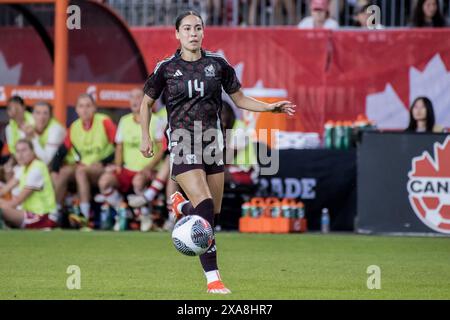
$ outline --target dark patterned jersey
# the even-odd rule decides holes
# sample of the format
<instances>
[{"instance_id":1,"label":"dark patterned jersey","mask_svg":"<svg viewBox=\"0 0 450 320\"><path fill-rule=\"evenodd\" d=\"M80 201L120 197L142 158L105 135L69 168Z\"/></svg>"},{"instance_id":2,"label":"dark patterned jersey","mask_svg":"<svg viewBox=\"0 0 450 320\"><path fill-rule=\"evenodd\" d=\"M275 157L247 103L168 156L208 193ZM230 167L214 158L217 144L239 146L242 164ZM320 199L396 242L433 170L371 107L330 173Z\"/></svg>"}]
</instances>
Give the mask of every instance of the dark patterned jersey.
<instances>
[{"instance_id":1,"label":"dark patterned jersey","mask_svg":"<svg viewBox=\"0 0 450 320\"><path fill-rule=\"evenodd\" d=\"M241 85L232 66L228 63L222 55L202 50L202 55L200 59L193 62L182 60L179 49L173 56L158 63L152 74L148 78L144 86L144 93L156 101L163 92L165 98L168 117L169 135L176 129L187 129L193 136L194 130L194 121L197 129L200 123L203 132L208 129L214 129L221 130L220 114L222 107L222 87L227 94L232 94L238 91ZM171 147L169 140L169 148Z\"/></svg>"}]
</instances>

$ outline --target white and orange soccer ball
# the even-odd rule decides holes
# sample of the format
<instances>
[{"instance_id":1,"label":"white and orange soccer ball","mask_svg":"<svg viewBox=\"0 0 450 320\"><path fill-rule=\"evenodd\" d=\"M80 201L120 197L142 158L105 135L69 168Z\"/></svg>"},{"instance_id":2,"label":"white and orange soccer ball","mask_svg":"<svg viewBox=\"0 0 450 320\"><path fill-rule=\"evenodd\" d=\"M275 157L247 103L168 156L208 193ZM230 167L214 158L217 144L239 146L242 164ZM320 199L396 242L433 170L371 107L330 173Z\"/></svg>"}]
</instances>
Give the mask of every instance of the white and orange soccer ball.
<instances>
[{"instance_id":1,"label":"white and orange soccer ball","mask_svg":"<svg viewBox=\"0 0 450 320\"><path fill-rule=\"evenodd\" d=\"M207 220L197 215L190 215L182 218L176 223L172 232L172 240L175 247L179 252L185 255L192 256L201 255L207 251L211 245L214 238L214 234L211 226Z\"/></svg>"}]
</instances>

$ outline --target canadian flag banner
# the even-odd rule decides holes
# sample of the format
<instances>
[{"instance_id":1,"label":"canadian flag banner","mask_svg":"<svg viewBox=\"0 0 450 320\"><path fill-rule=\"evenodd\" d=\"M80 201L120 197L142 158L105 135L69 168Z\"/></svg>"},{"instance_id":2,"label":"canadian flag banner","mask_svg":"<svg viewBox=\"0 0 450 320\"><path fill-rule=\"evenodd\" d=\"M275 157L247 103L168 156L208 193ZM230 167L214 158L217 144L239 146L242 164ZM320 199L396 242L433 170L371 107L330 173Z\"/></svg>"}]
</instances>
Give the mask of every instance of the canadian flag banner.
<instances>
[{"instance_id":1,"label":"canadian flag banner","mask_svg":"<svg viewBox=\"0 0 450 320\"><path fill-rule=\"evenodd\" d=\"M322 133L326 120L355 120L359 114L364 114L381 129L404 129L408 122L408 110L415 97L426 95L433 102L437 124L450 129L450 30L422 29L352 31L302 30L291 27L265 28L230 28L206 27L203 48L223 54L236 71L246 94L268 102L287 99L295 103L298 111L293 118L282 115L245 113L237 109L237 115L256 128L270 129L275 128L285 132L293 131ZM52 86L52 63L39 38L26 28L0 33L0 105L4 105L11 88L18 86ZM134 84L136 68L115 80L116 70L111 70L103 56L121 51L121 61L134 61L137 56L120 50L122 43L113 42L109 51L99 50L94 44L86 43L82 48L90 53L89 58L82 52L74 52L70 58L69 71L70 81L80 77L89 88L88 79L95 79L94 83L123 83L123 78ZM132 33L144 58L149 74L153 71L157 62L173 54L178 47L174 28L132 28ZM105 100L104 106L127 107L126 100L119 102ZM33 49L33 55L16 44L18 33L22 43Z\"/></svg>"},{"instance_id":2,"label":"canadian flag banner","mask_svg":"<svg viewBox=\"0 0 450 320\"><path fill-rule=\"evenodd\" d=\"M266 121L266 126L288 131L322 132L326 120L355 120L358 114L364 114L380 128L400 130L407 127L410 105L416 97L426 95L433 102L436 115L436 122L445 127L450 127L450 30L418 29L356 31L332 31L300 30L293 28L244 28L230 29L206 27L203 47L208 50L221 52L235 69L246 93L257 98L289 99L297 105L298 111L295 117L272 118ZM141 49L150 73L158 61L173 54L178 45L172 28L134 28L133 34Z\"/></svg>"}]
</instances>

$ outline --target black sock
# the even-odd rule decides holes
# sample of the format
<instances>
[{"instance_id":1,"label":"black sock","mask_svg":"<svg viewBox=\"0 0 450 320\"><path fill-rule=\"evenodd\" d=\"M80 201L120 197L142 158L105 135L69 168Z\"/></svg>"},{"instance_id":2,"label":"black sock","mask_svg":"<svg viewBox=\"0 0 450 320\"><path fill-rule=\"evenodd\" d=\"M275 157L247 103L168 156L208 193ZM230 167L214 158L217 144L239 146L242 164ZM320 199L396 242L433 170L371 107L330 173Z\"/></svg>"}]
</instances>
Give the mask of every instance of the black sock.
<instances>
[{"instance_id":1,"label":"black sock","mask_svg":"<svg viewBox=\"0 0 450 320\"><path fill-rule=\"evenodd\" d=\"M185 216L194 214L194 207L192 205L190 201L188 202L183 205L181 210L182 212Z\"/></svg>"},{"instance_id":2,"label":"black sock","mask_svg":"<svg viewBox=\"0 0 450 320\"><path fill-rule=\"evenodd\" d=\"M214 233L214 204L211 198L209 198L204 200L200 203L194 208L194 214L198 215L202 217L208 221L213 229ZM204 272L212 271L214 270L218 270L216 249L215 240L213 240L212 244L207 252L200 256L200 261L202 265Z\"/></svg>"}]
</instances>

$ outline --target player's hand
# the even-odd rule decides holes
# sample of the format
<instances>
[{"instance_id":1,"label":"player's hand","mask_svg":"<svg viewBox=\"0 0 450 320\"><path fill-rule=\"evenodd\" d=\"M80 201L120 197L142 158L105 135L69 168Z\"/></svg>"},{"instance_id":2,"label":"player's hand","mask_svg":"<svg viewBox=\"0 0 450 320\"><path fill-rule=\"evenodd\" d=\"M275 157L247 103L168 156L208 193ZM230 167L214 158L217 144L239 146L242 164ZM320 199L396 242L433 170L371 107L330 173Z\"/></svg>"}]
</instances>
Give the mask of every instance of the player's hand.
<instances>
[{"instance_id":1,"label":"player's hand","mask_svg":"<svg viewBox=\"0 0 450 320\"><path fill-rule=\"evenodd\" d=\"M33 138L35 134L35 130L34 127L28 124L23 124L21 128L24 133L25 133L26 137L26 138L31 139Z\"/></svg>"},{"instance_id":2,"label":"player's hand","mask_svg":"<svg viewBox=\"0 0 450 320\"><path fill-rule=\"evenodd\" d=\"M291 116L295 114L296 110L296 105L294 105L289 101L281 101L279 102L273 103L269 105L269 111L271 111L273 113L285 113Z\"/></svg>"},{"instance_id":3,"label":"player's hand","mask_svg":"<svg viewBox=\"0 0 450 320\"><path fill-rule=\"evenodd\" d=\"M112 173L118 172L119 170L119 166L118 166L114 164L108 164L105 168L105 172Z\"/></svg>"},{"instance_id":4,"label":"player's hand","mask_svg":"<svg viewBox=\"0 0 450 320\"><path fill-rule=\"evenodd\" d=\"M141 145L140 150L144 157L148 158L153 157L153 143L150 137L143 137L141 143Z\"/></svg>"}]
</instances>

